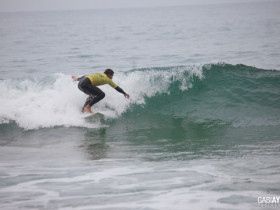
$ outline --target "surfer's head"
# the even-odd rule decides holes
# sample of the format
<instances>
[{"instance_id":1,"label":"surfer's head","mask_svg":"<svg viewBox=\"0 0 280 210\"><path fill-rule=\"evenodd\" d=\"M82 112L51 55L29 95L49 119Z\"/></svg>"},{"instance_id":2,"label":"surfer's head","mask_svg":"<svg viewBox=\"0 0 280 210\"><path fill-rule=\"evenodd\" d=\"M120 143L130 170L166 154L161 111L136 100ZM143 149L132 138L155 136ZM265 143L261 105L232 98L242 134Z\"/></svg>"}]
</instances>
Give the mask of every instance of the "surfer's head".
<instances>
[{"instance_id":1,"label":"surfer's head","mask_svg":"<svg viewBox=\"0 0 280 210\"><path fill-rule=\"evenodd\" d=\"M114 74L114 71L111 69L106 69L104 73L105 73L111 80Z\"/></svg>"}]
</instances>

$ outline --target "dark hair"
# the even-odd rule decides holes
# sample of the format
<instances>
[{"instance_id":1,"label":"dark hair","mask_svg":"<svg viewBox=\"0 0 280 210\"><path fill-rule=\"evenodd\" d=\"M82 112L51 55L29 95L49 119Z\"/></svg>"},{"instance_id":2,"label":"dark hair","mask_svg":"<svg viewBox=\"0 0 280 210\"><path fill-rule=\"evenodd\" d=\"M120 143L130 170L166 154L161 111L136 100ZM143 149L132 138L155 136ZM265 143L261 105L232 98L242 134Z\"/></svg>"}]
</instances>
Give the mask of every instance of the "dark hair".
<instances>
[{"instance_id":1,"label":"dark hair","mask_svg":"<svg viewBox=\"0 0 280 210\"><path fill-rule=\"evenodd\" d=\"M109 75L113 75L114 73L115 72L111 69L107 69L103 72L108 76Z\"/></svg>"}]
</instances>

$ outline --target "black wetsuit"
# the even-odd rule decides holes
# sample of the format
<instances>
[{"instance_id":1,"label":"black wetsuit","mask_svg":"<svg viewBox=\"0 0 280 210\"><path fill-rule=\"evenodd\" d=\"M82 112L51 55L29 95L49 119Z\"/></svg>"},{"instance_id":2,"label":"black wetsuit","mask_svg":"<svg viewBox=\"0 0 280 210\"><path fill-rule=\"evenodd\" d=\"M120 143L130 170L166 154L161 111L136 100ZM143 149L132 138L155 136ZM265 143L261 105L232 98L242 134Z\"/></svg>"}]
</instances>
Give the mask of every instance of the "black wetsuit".
<instances>
[{"instance_id":1,"label":"black wetsuit","mask_svg":"<svg viewBox=\"0 0 280 210\"><path fill-rule=\"evenodd\" d=\"M92 106L101 100L105 97L105 93L99 88L91 84L91 82L89 78L87 77L82 77L78 79L79 81L78 88L83 92L89 96L86 100L86 101L83 107L87 106L88 105ZM117 86L115 89L119 92L125 94L126 94L121 88Z\"/></svg>"},{"instance_id":2,"label":"black wetsuit","mask_svg":"<svg viewBox=\"0 0 280 210\"><path fill-rule=\"evenodd\" d=\"M79 81L78 88L83 92L89 96L86 100L86 101L83 107L87 106L88 105L92 106L93 105L101 100L105 97L105 93L99 88L95 86L92 85L89 78L85 77L83 77L79 79Z\"/></svg>"}]
</instances>

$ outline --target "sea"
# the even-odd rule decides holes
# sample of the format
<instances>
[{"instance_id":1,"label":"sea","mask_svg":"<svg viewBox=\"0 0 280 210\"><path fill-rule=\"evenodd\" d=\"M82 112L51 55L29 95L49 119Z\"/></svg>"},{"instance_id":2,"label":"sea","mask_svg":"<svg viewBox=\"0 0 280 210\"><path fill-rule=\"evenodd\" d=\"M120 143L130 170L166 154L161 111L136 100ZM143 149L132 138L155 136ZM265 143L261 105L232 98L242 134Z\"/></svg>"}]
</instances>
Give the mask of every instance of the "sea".
<instances>
[{"instance_id":1,"label":"sea","mask_svg":"<svg viewBox=\"0 0 280 210\"><path fill-rule=\"evenodd\" d=\"M32 209L57 210L253 210L280 209L280 1L243 2L166 7L89 10L21 12L0 12L0 210ZM108 68L115 70L113 81L131 96L129 100L108 85L100 86L107 96L91 108L96 115L90 116L80 112L87 96L77 88L78 83L71 80L72 75L80 76L96 73L102 73Z\"/></svg>"}]
</instances>

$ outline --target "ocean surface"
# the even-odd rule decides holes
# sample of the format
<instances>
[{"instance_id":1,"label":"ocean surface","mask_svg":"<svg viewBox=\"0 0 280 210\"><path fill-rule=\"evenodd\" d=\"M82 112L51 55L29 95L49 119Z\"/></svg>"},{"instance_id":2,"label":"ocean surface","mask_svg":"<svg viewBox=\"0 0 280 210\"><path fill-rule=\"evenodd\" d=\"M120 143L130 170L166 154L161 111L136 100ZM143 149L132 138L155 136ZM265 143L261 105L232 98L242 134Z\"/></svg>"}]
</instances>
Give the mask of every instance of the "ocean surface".
<instances>
[{"instance_id":1,"label":"ocean surface","mask_svg":"<svg viewBox=\"0 0 280 210\"><path fill-rule=\"evenodd\" d=\"M70 11L0 13L0 208L4 210L27 209L136 210L177 210L196 209L201 210L258 209L280 209L280 203L263 202L267 198L280 197L280 24L279 1L156 8ZM72 82L71 75L80 76L102 71L111 67L115 72L113 80L132 97L128 100L109 86L101 86L107 97L91 108L97 115L88 117L80 112L87 96L77 89L77 82Z\"/></svg>"}]
</instances>

